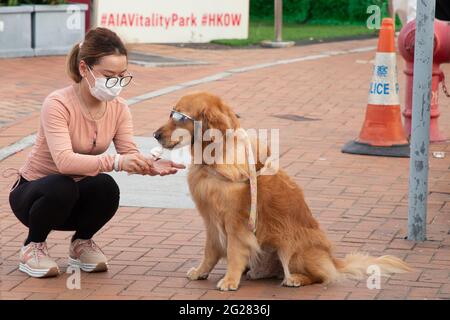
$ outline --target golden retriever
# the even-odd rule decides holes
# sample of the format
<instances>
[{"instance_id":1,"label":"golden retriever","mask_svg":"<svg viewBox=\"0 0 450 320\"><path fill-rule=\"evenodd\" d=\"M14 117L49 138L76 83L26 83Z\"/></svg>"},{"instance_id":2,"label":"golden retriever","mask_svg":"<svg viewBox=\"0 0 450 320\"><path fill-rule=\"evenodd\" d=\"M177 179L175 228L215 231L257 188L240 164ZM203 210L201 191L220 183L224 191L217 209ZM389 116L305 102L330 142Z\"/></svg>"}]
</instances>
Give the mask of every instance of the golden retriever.
<instances>
[{"instance_id":1,"label":"golden retriever","mask_svg":"<svg viewBox=\"0 0 450 320\"><path fill-rule=\"evenodd\" d=\"M198 267L190 269L187 275L191 280L206 279L213 268L221 258L227 258L227 272L217 285L220 290L237 290L242 274L249 268L248 276L253 279L274 276L280 273L284 276L282 285L295 287L317 283L331 283L345 278L362 279L366 274L369 265L377 265L383 276L393 273L410 272L412 269L399 259L392 256L372 257L362 253L349 254L343 259L336 258L332 252L332 245L314 217L305 201L301 188L281 169L272 175L259 175L257 179L257 209L258 215L256 235L247 226L251 201L248 166L234 161L230 163L207 163L201 159L201 163L192 163L189 169L188 181L191 194L196 206L204 221L206 228L206 244L203 259ZM194 120L201 122L201 135L208 129L214 128L225 134L227 129L239 129L240 125L237 116L219 97L203 92L183 96L173 109L179 113L156 131L154 136L164 148L171 149L191 143L191 153L194 153L194 134L198 127L194 126ZM190 139L185 136L174 138L174 132L178 129L186 130L189 134ZM264 161L258 156L255 169L261 169L264 165ZM204 149L215 140L204 141L200 141ZM226 154L230 149L224 146L223 150Z\"/></svg>"}]
</instances>

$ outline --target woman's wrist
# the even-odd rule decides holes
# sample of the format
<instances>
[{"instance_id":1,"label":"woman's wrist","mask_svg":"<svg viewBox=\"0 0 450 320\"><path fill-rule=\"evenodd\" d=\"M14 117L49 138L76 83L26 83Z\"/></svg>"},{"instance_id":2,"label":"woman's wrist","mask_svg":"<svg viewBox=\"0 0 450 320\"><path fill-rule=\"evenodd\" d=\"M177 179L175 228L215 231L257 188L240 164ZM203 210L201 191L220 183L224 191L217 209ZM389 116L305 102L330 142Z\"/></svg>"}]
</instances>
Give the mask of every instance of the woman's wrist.
<instances>
[{"instance_id":1,"label":"woman's wrist","mask_svg":"<svg viewBox=\"0 0 450 320\"><path fill-rule=\"evenodd\" d=\"M119 171L122 171L123 169L123 167L124 155L121 155L119 161Z\"/></svg>"},{"instance_id":2,"label":"woman's wrist","mask_svg":"<svg viewBox=\"0 0 450 320\"><path fill-rule=\"evenodd\" d=\"M121 171L121 161L123 157L119 154L116 154L114 158L114 163L113 167L114 171Z\"/></svg>"}]
</instances>

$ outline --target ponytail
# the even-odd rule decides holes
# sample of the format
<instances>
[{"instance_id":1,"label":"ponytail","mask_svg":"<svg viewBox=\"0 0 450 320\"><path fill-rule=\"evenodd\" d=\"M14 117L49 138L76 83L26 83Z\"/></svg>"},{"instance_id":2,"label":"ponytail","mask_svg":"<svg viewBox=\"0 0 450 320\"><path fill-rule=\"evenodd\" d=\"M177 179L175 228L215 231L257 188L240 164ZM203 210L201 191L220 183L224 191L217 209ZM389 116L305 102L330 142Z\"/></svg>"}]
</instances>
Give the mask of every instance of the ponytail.
<instances>
[{"instance_id":1,"label":"ponytail","mask_svg":"<svg viewBox=\"0 0 450 320\"><path fill-rule=\"evenodd\" d=\"M74 45L69 54L67 60L67 72L71 79L78 83L82 80L82 77L79 71L79 60L80 44L76 43L78 44Z\"/></svg>"}]
</instances>

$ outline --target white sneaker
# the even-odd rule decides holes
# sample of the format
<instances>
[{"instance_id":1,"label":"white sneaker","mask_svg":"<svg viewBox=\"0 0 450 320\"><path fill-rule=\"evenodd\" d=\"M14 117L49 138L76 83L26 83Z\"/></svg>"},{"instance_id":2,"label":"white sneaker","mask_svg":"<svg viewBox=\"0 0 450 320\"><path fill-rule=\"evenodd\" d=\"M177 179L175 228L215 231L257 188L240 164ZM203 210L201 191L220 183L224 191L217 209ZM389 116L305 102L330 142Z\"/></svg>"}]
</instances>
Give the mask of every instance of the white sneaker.
<instances>
[{"instance_id":1,"label":"white sneaker","mask_svg":"<svg viewBox=\"0 0 450 320\"><path fill-rule=\"evenodd\" d=\"M50 258L47 247L46 242L42 242L38 243L34 242L31 242L27 245L22 247L20 251L20 259L19 270L33 277L50 277L59 275L59 268L55 261Z\"/></svg>"},{"instance_id":2,"label":"white sneaker","mask_svg":"<svg viewBox=\"0 0 450 320\"><path fill-rule=\"evenodd\" d=\"M92 239L77 239L71 243L69 255L69 259L68 264L71 266L77 267L86 272L100 272L107 271L108 267L107 259L101 250Z\"/></svg>"}]
</instances>

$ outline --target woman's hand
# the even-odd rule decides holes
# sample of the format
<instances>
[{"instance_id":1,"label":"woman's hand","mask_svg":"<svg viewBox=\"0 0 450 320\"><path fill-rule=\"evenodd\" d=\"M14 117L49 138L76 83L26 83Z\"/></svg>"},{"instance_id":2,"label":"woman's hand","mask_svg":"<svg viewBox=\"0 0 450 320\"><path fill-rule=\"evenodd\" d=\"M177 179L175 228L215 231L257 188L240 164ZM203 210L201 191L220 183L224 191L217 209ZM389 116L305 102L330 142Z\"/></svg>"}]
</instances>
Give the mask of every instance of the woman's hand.
<instances>
[{"instance_id":1,"label":"woman's hand","mask_svg":"<svg viewBox=\"0 0 450 320\"><path fill-rule=\"evenodd\" d=\"M178 170L176 169L182 169L186 168L185 165L173 162L173 161L165 159L158 159L160 160L153 161L152 169L162 176L170 174L175 174Z\"/></svg>"},{"instance_id":2,"label":"woman's hand","mask_svg":"<svg viewBox=\"0 0 450 320\"><path fill-rule=\"evenodd\" d=\"M153 176L158 175L162 176L170 174L175 174L178 170L176 169L184 169L186 165L175 163L167 159L163 159L155 160L138 153L134 154L129 154L123 155L122 170L126 171L130 174L136 174L149 175Z\"/></svg>"},{"instance_id":3,"label":"woman's hand","mask_svg":"<svg viewBox=\"0 0 450 320\"><path fill-rule=\"evenodd\" d=\"M139 153L136 153L132 154L128 154L122 155L123 159L122 166L122 170L127 172L130 174L136 174L134 173L143 174L148 174L149 171L150 173L152 163L150 163L148 158Z\"/></svg>"}]
</instances>

